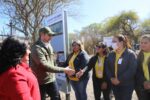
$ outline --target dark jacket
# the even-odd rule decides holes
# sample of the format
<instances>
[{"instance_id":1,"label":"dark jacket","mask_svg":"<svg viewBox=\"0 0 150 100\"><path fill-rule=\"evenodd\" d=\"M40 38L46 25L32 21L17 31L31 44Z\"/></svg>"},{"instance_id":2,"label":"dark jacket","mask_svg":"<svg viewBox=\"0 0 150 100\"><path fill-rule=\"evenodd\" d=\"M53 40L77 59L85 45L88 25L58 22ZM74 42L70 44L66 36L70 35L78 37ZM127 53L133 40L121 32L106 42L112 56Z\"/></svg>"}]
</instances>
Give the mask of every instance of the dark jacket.
<instances>
[{"instance_id":1,"label":"dark jacket","mask_svg":"<svg viewBox=\"0 0 150 100\"><path fill-rule=\"evenodd\" d=\"M96 55L92 57L89 62L87 68L86 68L84 73L86 74L87 73L93 68L93 73L92 77L93 79L96 78L95 66L96 62L98 59L98 55ZM106 71L105 66L106 68L106 61L107 57L105 57L104 63L104 67L103 78L102 79L98 79L105 82L109 80L107 78L106 75Z\"/></svg>"},{"instance_id":2,"label":"dark jacket","mask_svg":"<svg viewBox=\"0 0 150 100\"><path fill-rule=\"evenodd\" d=\"M144 55L142 51L138 54L137 61L137 67L136 80L136 85L139 85L137 86L141 85L143 88L143 84L145 80L146 82L146 79L144 75L143 68L143 64L142 66L144 59ZM150 71L150 57L149 60L148 65L149 73Z\"/></svg>"},{"instance_id":3,"label":"dark jacket","mask_svg":"<svg viewBox=\"0 0 150 100\"><path fill-rule=\"evenodd\" d=\"M83 51L80 51L74 61L74 63L75 73L76 73L82 69L84 69L87 65L89 60L89 56L88 56L87 52L82 50ZM67 58L66 62L65 62L64 66L69 66L69 62L71 58L73 55L73 53L71 53ZM83 78L88 76L88 72L87 74L81 77L80 80L85 79ZM73 74L73 76L74 76L74 75Z\"/></svg>"},{"instance_id":4,"label":"dark jacket","mask_svg":"<svg viewBox=\"0 0 150 100\"><path fill-rule=\"evenodd\" d=\"M129 49L125 49L125 51L123 53L120 58L122 58L122 60L121 64L118 64L118 70L117 75L120 82L119 86L120 85L127 85L134 84L135 76L137 68L137 61L135 53L131 50ZM112 79L110 78L115 77L115 63L116 55L114 51L112 51L108 56L107 63L106 72L109 79Z\"/></svg>"},{"instance_id":5,"label":"dark jacket","mask_svg":"<svg viewBox=\"0 0 150 100\"><path fill-rule=\"evenodd\" d=\"M58 72L63 72L64 70L65 69L60 67L54 66L54 61L53 56L54 56L52 48L50 49L52 50L48 50L44 44L44 43L40 41L42 40L39 40L32 46L31 51L31 60L30 58L31 62L31 65L30 65L32 69L35 73L36 77L37 76L39 84L41 85L42 84L46 84L52 82L56 81L55 80L55 76L54 71L55 73Z\"/></svg>"}]
</instances>

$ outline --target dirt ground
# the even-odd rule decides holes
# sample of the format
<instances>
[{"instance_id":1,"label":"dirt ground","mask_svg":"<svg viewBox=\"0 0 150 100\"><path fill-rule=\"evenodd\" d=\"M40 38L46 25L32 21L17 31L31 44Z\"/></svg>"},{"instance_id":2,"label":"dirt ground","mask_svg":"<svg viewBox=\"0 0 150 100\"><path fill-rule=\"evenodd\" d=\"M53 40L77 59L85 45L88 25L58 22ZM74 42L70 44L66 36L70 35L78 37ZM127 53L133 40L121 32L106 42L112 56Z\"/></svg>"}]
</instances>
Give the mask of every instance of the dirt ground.
<instances>
[{"instance_id":1,"label":"dirt ground","mask_svg":"<svg viewBox=\"0 0 150 100\"><path fill-rule=\"evenodd\" d=\"M87 86L87 90L88 100L94 100L93 89L92 83L92 79L90 78ZM73 89L71 89L70 98L70 100L76 100L75 97ZM66 100L66 95L62 92L60 92L61 96L61 98L62 100ZM134 91L133 95L132 100L138 100L136 95ZM112 100L115 100L113 97ZM49 100L51 99L46 99Z\"/></svg>"}]
</instances>

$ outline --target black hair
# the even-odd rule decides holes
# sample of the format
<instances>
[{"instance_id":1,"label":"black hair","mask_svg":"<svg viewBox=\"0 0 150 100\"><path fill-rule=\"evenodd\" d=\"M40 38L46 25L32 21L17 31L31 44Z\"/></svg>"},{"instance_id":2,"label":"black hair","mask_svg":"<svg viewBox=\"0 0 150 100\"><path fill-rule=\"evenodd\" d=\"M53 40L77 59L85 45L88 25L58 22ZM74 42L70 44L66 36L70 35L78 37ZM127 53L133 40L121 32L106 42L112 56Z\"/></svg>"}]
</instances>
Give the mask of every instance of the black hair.
<instances>
[{"instance_id":1,"label":"black hair","mask_svg":"<svg viewBox=\"0 0 150 100\"><path fill-rule=\"evenodd\" d=\"M106 44L102 43L104 42L100 42L96 44L96 47L102 48L106 48L107 47Z\"/></svg>"},{"instance_id":2,"label":"black hair","mask_svg":"<svg viewBox=\"0 0 150 100\"><path fill-rule=\"evenodd\" d=\"M98 42L96 45L96 47L103 48L104 49L103 54L106 55L108 54L108 50L107 45L102 42Z\"/></svg>"},{"instance_id":3,"label":"black hair","mask_svg":"<svg viewBox=\"0 0 150 100\"><path fill-rule=\"evenodd\" d=\"M27 47L26 44L20 41L15 37L11 37L13 36L7 38L3 41L0 51L0 74L1 74L6 71L11 67L16 67L16 65L20 63L22 57L25 55Z\"/></svg>"}]
</instances>

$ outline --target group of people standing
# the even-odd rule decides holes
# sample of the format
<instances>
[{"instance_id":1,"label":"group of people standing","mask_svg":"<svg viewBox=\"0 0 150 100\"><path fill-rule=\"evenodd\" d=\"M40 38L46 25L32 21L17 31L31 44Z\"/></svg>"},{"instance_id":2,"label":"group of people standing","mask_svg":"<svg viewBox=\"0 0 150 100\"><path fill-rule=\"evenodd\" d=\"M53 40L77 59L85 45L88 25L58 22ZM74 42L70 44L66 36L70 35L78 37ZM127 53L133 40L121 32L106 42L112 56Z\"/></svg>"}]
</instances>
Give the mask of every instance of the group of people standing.
<instances>
[{"instance_id":1,"label":"group of people standing","mask_svg":"<svg viewBox=\"0 0 150 100\"><path fill-rule=\"evenodd\" d=\"M77 74L78 77L80 77L86 73L88 73L92 68L93 70L93 78L92 76L93 81L93 85L95 100L101 100L101 93L103 93L104 100L111 100L111 99L110 95L112 90L115 98L115 100L131 100L131 98L134 88L135 77L137 68L136 57L135 53L131 50L129 49L130 47L126 37L122 35L117 35L113 37L112 44L113 50L110 52L105 44L101 42L96 45L96 55L92 57L86 67L79 72ZM78 99L76 100L80 100L82 99Z\"/></svg>"},{"instance_id":2,"label":"group of people standing","mask_svg":"<svg viewBox=\"0 0 150 100\"><path fill-rule=\"evenodd\" d=\"M87 73L92 69L93 69L93 78L92 76L93 81L93 85L95 100L101 100L101 93L103 93L104 100L111 100L110 93L111 95L112 91L115 98L115 100L131 100L132 98L133 91L135 90L138 98L140 100L150 100L150 34L148 34L142 36L140 42L140 49L139 53L136 53L132 50L127 37L122 35L117 35L113 37L112 42L113 51L108 51L107 46L103 43L99 43L96 47L96 55L93 56L89 61L86 67L78 72L76 76L80 78L83 75ZM82 99L78 99L76 100L80 100Z\"/></svg>"},{"instance_id":3,"label":"group of people standing","mask_svg":"<svg viewBox=\"0 0 150 100\"><path fill-rule=\"evenodd\" d=\"M92 75L94 94L95 100L101 100L101 93L103 93L103 96L104 100L111 100L111 96L110 96L113 92L115 99L116 100L131 100L134 89L135 90L137 94L138 99L141 100L150 100L150 47L150 34L147 34L142 36L140 42L140 49L139 53L133 51L129 42L127 37L123 35L118 35L114 36L112 40L112 44L113 50L109 51L107 46L104 43L100 42L96 45L95 50L96 48L96 53L92 58L88 59L86 51L82 49L82 43L79 41L74 41L72 44L72 49L73 51L68 57L66 66L69 66L70 68L75 70L75 75L69 77L71 84L75 92L76 98L76 100L87 100L86 87L88 82L89 76L89 71L93 69L93 75Z\"/></svg>"},{"instance_id":4,"label":"group of people standing","mask_svg":"<svg viewBox=\"0 0 150 100\"><path fill-rule=\"evenodd\" d=\"M131 100L132 96L133 90L135 90L139 99L140 100L150 100L150 34L145 35L141 37L140 44L141 49L139 53L137 54L129 48L131 47L126 36L121 35L117 35L113 37L112 44L113 50L109 52L107 45L100 41L95 47L96 53L93 57L89 58L88 53L84 50L82 42L78 40L72 43L72 52L68 56L65 62L61 67L55 66L53 57L54 55L52 46L49 42L54 34L51 29L47 27L44 27L39 30L39 37L38 41L34 43L30 50L28 45L19 41L19 40L13 37L6 38L2 44L0 51L0 100L46 100L46 94L51 97L51 100L61 100L57 84L54 73L66 73L68 78L75 93L76 100L87 100L87 96L86 89L90 75L89 73L91 69L93 73L92 77L94 93L95 100L101 100L101 93L103 93L104 100L111 100L110 96L113 92L115 100ZM29 58L29 52L30 54L30 67L28 66Z\"/></svg>"}]
</instances>

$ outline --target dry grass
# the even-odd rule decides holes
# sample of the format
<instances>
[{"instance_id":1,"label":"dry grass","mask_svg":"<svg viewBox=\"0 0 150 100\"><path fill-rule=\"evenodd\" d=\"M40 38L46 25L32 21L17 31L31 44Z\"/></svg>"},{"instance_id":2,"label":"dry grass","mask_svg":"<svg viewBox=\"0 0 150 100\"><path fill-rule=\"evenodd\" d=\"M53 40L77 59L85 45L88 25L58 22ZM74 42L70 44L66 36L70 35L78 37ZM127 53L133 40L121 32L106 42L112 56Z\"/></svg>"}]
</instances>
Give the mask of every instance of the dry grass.
<instances>
[{"instance_id":1,"label":"dry grass","mask_svg":"<svg viewBox=\"0 0 150 100\"><path fill-rule=\"evenodd\" d=\"M87 86L87 90L88 100L94 100L93 87L92 83L92 79L90 78ZM75 97L73 89L71 89L70 98L70 100L76 100ZM66 96L65 93L61 92L60 91L61 97L62 100L66 100ZM132 100L138 100L136 95L134 91L133 95ZM111 100L116 100L114 98ZM48 97L47 100L50 100Z\"/></svg>"},{"instance_id":2,"label":"dry grass","mask_svg":"<svg viewBox=\"0 0 150 100\"><path fill-rule=\"evenodd\" d=\"M88 100L94 100L93 87L92 83L92 79L90 77L90 79L87 86L87 90ZM70 95L70 100L77 100L75 98L73 89L72 88ZM65 94L61 92L60 91L62 100L66 100L65 95ZM136 95L134 91L133 95L132 100L138 100ZM111 100L116 100L114 98Z\"/></svg>"}]
</instances>

